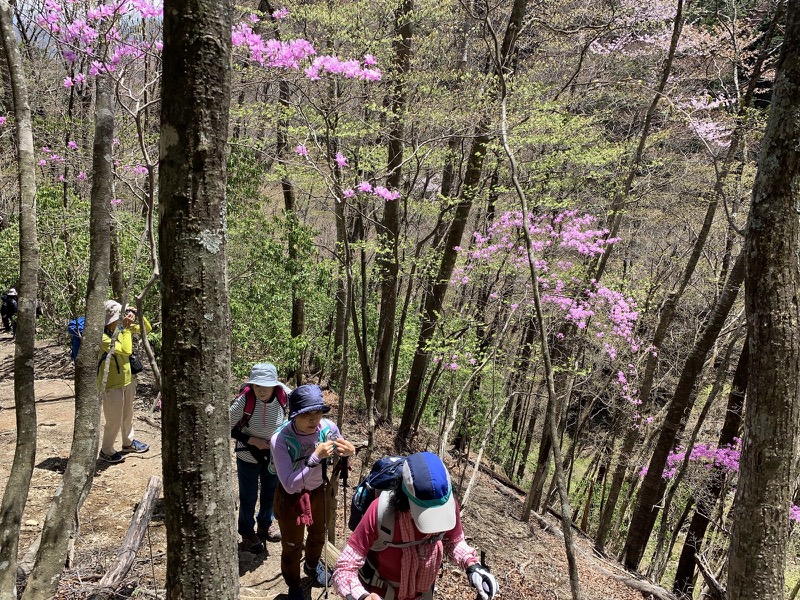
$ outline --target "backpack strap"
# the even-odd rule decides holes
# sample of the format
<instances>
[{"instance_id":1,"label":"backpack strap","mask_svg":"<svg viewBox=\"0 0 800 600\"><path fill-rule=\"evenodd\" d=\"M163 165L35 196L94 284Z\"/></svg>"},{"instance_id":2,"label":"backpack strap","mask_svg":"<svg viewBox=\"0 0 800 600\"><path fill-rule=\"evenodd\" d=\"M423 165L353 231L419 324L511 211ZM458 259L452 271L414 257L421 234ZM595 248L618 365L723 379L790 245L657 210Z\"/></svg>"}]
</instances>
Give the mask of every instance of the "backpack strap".
<instances>
[{"instance_id":1,"label":"backpack strap","mask_svg":"<svg viewBox=\"0 0 800 600\"><path fill-rule=\"evenodd\" d=\"M285 390L280 383L275 387L274 394L282 408L286 407L288 402L288 398Z\"/></svg>"},{"instance_id":2,"label":"backpack strap","mask_svg":"<svg viewBox=\"0 0 800 600\"><path fill-rule=\"evenodd\" d=\"M235 428L241 429L247 426L254 412L256 404L256 396L254 391L251 386L245 386L241 391L240 396L243 392L245 396L245 405L242 417L240 419L236 424Z\"/></svg>"},{"instance_id":3,"label":"backpack strap","mask_svg":"<svg viewBox=\"0 0 800 600\"><path fill-rule=\"evenodd\" d=\"M289 426L292 421L286 420L277 428L276 433L286 430L283 436L294 468L298 462L305 460L305 458L302 454L302 447L299 441L294 434L293 428ZM319 442L326 442L331 432L331 422L323 418L321 422L322 428L320 429L318 438ZM274 465L270 464L270 472L274 473Z\"/></svg>"},{"instance_id":4,"label":"backpack strap","mask_svg":"<svg viewBox=\"0 0 800 600\"><path fill-rule=\"evenodd\" d=\"M383 491L378 498L377 516L376 521L378 532L378 536L370 548L370 551L379 552L392 545L394 537L395 521L395 512L391 502L392 498L392 492L388 491Z\"/></svg>"}]
</instances>

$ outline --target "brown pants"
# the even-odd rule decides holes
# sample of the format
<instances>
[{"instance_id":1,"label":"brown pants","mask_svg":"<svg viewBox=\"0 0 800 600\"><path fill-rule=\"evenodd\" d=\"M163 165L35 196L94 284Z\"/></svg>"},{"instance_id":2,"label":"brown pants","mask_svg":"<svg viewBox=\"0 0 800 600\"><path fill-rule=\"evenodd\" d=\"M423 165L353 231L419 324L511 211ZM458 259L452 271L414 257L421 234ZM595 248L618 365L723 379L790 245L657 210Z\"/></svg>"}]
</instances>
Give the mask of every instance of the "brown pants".
<instances>
[{"instance_id":1,"label":"brown pants","mask_svg":"<svg viewBox=\"0 0 800 600\"><path fill-rule=\"evenodd\" d=\"M304 548L303 543L305 526L296 522L297 516L294 506L301 494L288 494L283 487L279 486L276 492L274 504L274 512L279 525L282 537L281 573L287 585L294 587L299 586L301 578L300 566ZM315 568L321 556L326 539L325 507L328 512L327 524L329 529L335 526L330 517L335 487L332 483L327 486L323 485L309 492L311 504L313 523L308 529L305 550L305 563L311 568Z\"/></svg>"}]
</instances>

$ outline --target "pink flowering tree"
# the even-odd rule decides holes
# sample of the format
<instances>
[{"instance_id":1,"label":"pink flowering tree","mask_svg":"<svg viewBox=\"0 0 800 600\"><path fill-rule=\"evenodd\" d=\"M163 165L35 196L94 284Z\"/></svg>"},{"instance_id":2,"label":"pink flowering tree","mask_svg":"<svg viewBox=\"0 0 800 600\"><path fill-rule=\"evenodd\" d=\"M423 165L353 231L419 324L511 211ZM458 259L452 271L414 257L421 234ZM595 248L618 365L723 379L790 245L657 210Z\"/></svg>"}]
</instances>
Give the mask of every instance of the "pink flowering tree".
<instances>
[{"instance_id":1,"label":"pink flowering tree","mask_svg":"<svg viewBox=\"0 0 800 600\"><path fill-rule=\"evenodd\" d=\"M581 333L586 355L590 358L593 369L611 369L615 374L611 381L621 398L633 407L639 403L636 392L634 359L642 346L635 333L638 316L635 301L621 292L592 281L586 282L583 274L589 261L603 252L605 246L618 241L606 237L607 231L598 226L596 217L571 210L551 214L531 215L527 227L532 236L538 271L541 298L555 339L563 338L563 325L568 324ZM513 285L502 294L494 292L489 296L495 310L519 309L521 319L532 307L532 301L526 288L531 284L527 277L527 254L519 233L523 223L521 211L508 211L500 216L485 232L474 232L472 246L461 250L465 262L454 271L453 284L465 286L485 269L497 269L513 276Z\"/></svg>"}]
</instances>

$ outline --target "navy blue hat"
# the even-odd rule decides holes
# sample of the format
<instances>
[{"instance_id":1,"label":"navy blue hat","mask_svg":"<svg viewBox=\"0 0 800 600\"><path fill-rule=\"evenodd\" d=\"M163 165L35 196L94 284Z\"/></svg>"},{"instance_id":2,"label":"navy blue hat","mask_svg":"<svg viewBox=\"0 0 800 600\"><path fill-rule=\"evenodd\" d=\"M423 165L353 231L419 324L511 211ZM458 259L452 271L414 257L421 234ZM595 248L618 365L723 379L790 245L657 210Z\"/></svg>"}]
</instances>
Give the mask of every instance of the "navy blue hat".
<instances>
[{"instance_id":1,"label":"navy blue hat","mask_svg":"<svg viewBox=\"0 0 800 600\"><path fill-rule=\"evenodd\" d=\"M449 473L439 457L435 454L428 452L421 452L407 456L403 468L402 488L409 499L410 511L417 529L426 534L452 530L456 523L455 505Z\"/></svg>"},{"instance_id":2,"label":"navy blue hat","mask_svg":"<svg viewBox=\"0 0 800 600\"><path fill-rule=\"evenodd\" d=\"M302 385L292 391L288 398L289 410L289 420L293 419L298 415L310 412L320 411L326 413L330 411L330 407L325 404L320 386L315 385Z\"/></svg>"}]
</instances>

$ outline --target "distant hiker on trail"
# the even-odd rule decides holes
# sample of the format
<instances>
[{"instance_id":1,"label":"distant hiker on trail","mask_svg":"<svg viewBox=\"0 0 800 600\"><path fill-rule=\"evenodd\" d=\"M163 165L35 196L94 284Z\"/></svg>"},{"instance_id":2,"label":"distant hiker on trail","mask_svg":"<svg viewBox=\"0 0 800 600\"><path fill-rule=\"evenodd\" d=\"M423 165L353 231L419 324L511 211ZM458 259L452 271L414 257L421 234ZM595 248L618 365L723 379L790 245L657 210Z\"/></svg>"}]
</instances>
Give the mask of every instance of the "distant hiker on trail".
<instances>
[{"instance_id":1,"label":"distant hiker on trail","mask_svg":"<svg viewBox=\"0 0 800 600\"><path fill-rule=\"evenodd\" d=\"M270 448L270 438L285 420L285 407L287 403L287 392L292 391L278 381L276 366L269 363L261 363L253 366L248 380L230 407L231 435L237 441L235 450L239 493L239 515L237 525L244 549L253 553L263 552L265 548L264 541L276 542L281 540L280 528L273 520L274 515L273 506L275 494L279 481L277 474L269 469L271 453ZM257 516L255 511L260 489L260 502Z\"/></svg>"},{"instance_id":2,"label":"distant hiker on trail","mask_svg":"<svg viewBox=\"0 0 800 600\"><path fill-rule=\"evenodd\" d=\"M342 457L352 456L355 452L354 445L342 437L335 423L322 417L331 409L324 402L321 389L315 385L301 385L288 396L289 419L271 438L272 457L281 485L275 496L275 512L282 536L281 573L288 587L288 600L303 600L304 596L300 583L301 579L300 566L303 553L303 537L306 526L308 530L305 551L304 573L311 577L314 585L328 586L330 575L327 568L320 559L326 540L326 529L333 525L330 513L337 487L328 480L328 464L335 455Z\"/></svg>"},{"instance_id":3,"label":"distant hiker on trail","mask_svg":"<svg viewBox=\"0 0 800 600\"><path fill-rule=\"evenodd\" d=\"M403 465L402 477L397 479L393 489L383 492L377 500L372 502L341 553L333 575L333 583L341 597L350 600L432 600L434 586L444 555L465 570L470 583L477 590L480 600L491 600L499 590L496 580L479 561L475 550L465 540L460 519L459 507L453 495L449 473L439 457L433 453L421 452L407 457ZM379 543L379 527L393 530L392 542ZM388 523L378 523L379 509Z\"/></svg>"},{"instance_id":4,"label":"distant hiker on trail","mask_svg":"<svg viewBox=\"0 0 800 600\"><path fill-rule=\"evenodd\" d=\"M2 320L4 332L12 331L12 340L16 334L16 314L18 310L18 298L15 288L10 288L7 293L2 295L2 304L0 310L2 313Z\"/></svg>"},{"instance_id":5,"label":"distant hiker on trail","mask_svg":"<svg viewBox=\"0 0 800 600\"><path fill-rule=\"evenodd\" d=\"M143 453L149 451L149 445L134 439L133 422L133 406L135 394L135 379L132 373L130 360L133 353L133 333L138 333L140 328L136 321L136 309L129 306L121 319L122 306L114 300L107 300L105 304L106 324L98 357L98 388L102 385L106 361L115 330L119 330L108 368L108 374L102 402L105 420L99 456L99 460L110 463L118 463L124 460L123 453ZM121 428L122 432L122 448L120 452L114 451L114 445ZM145 317L143 321L148 332L152 329Z\"/></svg>"}]
</instances>

